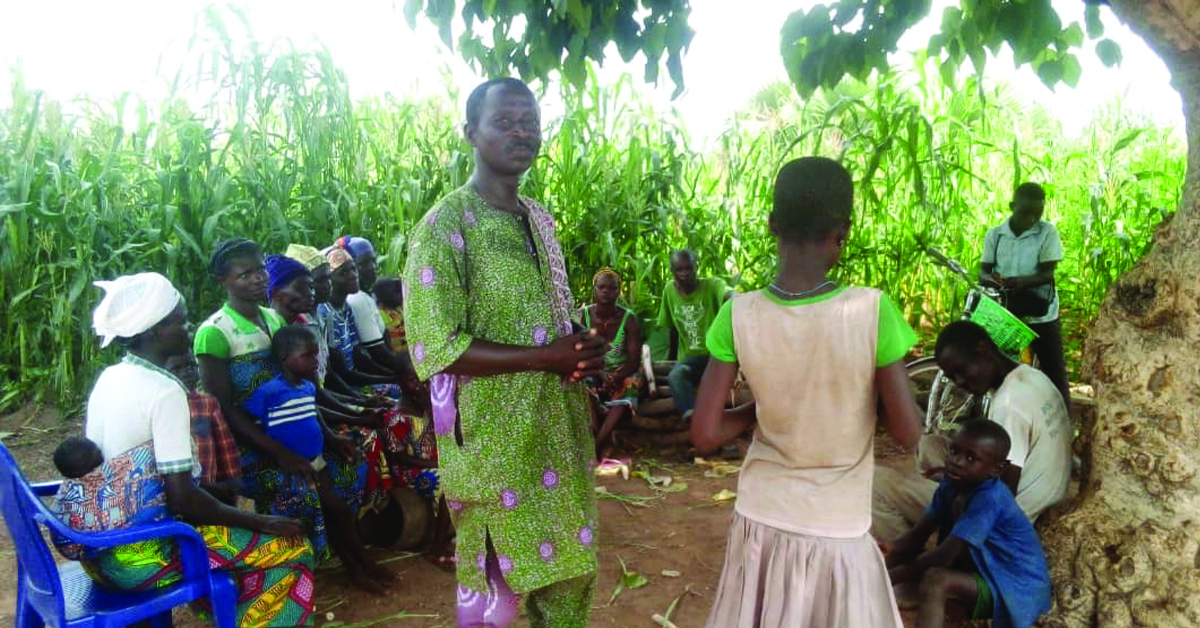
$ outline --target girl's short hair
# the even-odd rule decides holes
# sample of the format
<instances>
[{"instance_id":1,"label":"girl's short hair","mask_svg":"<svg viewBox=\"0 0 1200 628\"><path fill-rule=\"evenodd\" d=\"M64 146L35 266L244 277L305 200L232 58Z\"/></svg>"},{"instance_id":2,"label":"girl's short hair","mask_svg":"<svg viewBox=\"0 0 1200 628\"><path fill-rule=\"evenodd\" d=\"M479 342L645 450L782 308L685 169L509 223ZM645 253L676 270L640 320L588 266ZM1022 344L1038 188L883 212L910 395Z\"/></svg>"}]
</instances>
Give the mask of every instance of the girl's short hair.
<instances>
[{"instance_id":1,"label":"girl's short hair","mask_svg":"<svg viewBox=\"0 0 1200 628\"><path fill-rule=\"evenodd\" d=\"M783 166L776 177L771 217L779 234L783 239L796 242L813 242L825 239L850 223L853 205L853 181L849 173L840 163L828 158L811 156L793 160Z\"/></svg>"}]
</instances>

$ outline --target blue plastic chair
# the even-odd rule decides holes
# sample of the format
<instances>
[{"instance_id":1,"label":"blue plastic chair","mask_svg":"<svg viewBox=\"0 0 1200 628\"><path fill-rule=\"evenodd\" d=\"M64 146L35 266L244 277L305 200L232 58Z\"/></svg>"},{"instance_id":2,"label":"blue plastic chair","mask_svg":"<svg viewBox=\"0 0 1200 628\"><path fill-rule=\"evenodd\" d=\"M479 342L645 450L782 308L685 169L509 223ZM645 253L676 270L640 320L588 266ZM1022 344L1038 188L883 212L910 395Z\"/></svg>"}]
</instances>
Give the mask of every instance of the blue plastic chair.
<instances>
[{"instance_id":1,"label":"blue plastic chair","mask_svg":"<svg viewBox=\"0 0 1200 628\"><path fill-rule=\"evenodd\" d=\"M234 628L237 593L229 573L210 571L206 546L195 529L183 523L165 522L102 533L81 533L64 524L55 517L40 498L55 495L60 482L50 482L31 486L22 475L8 449L0 443L0 509L16 549L18 586L15 628L40 628L47 624L56 628L117 628L148 619L154 628L170 628L172 608L200 598L208 598L212 605L217 628ZM91 549L102 549L150 539L170 537L178 543L184 575L182 581L169 587L143 592L115 592L96 585L76 561L57 567L39 528L40 524L69 540Z\"/></svg>"}]
</instances>

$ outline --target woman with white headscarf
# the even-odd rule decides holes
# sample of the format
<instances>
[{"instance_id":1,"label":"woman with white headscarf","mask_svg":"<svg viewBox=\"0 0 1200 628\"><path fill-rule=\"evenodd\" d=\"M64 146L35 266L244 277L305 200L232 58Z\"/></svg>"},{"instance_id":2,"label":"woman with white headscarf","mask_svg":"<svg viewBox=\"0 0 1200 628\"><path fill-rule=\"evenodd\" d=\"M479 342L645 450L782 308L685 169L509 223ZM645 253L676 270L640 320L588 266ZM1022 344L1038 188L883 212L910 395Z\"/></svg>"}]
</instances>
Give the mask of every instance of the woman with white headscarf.
<instances>
[{"instance_id":1,"label":"woman with white headscarf","mask_svg":"<svg viewBox=\"0 0 1200 628\"><path fill-rule=\"evenodd\" d=\"M144 273L96 283L106 294L93 315L93 324L105 347L114 341L126 349L122 361L104 370L88 399L85 434L100 447L106 463L58 493L54 507L69 523L106 521L112 528L173 517L195 526L209 549L209 564L231 572L238 586L237 617L239 626L290 626L311 624L313 608L313 555L299 520L244 512L223 503L199 487L190 429L191 421L185 386L165 367L170 358L186 354L190 343L184 300L168 279L156 273ZM111 587L128 591L165 586L182 579L183 571L174 541L163 538L80 555L94 578ZM137 482L139 490L116 491L128 498L121 504L107 495L115 485Z\"/></svg>"}]
</instances>

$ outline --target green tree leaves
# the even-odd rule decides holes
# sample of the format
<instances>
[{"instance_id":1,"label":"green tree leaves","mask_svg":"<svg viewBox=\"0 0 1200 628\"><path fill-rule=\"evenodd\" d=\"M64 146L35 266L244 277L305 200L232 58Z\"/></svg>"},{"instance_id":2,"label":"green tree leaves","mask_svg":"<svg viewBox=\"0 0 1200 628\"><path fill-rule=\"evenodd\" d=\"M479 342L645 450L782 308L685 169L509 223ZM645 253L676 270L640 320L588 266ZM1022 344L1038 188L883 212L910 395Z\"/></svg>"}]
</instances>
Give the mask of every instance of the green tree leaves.
<instances>
[{"instance_id":1,"label":"green tree leaves","mask_svg":"<svg viewBox=\"0 0 1200 628\"><path fill-rule=\"evenodd\" d=\"M781 54L792 82L803 95L811 94L817 87L834 87L846 74L863 80L874 70L885 71L888 66L887 54L894 51L901 35L928 14L931 2L927 0L842 0L827 6L821 3L806 11L802 9L790 14L781 31Z\"/></svg>"},{"instance_id":2,"label":"green tree leaves","mask_svg":"<svg viewBox=\"0 0 1200 628\"><path fill-rule=\"evenodd\" d=\"M1086 6L1084 24L1072 23L1065 26L1050 0L960 0L958 6L947 7L941 16L940 31L931 37L927 49L929 56L943 57L939 72L948 83L968 58L977 74L982 73L989 53L997 54L1005 43L1012 51L1015 65L1030 65L1049 88L1061 83L1075 87L1083 69L1071 50L1083 47L1086 38L1097 39L1104 33L1097 4ZM863 81L873 72L888 69L887 54L895 52L899 37L928 13L930 2L923 0L837 0L794 13L782 29L781 52L791 80L802 95L808 95L818 87L832 87L848 75ZM1096 53L1107 66L1120 63L1120 50L1114 42L1105 38L1096 45Z\"/></svg>"},{"instance_id":3,"label":"green tree leaves","mask_svg":"<svg viewBox=\"0 0 1200 628\"><path fill-rule=\"evenodd\" d=\"M1111 40L1106 38L1097 43L1096 48L1096 54L1105 65L1107 67L1113 67L1119 65L1122 60L1122 53L1118 44Z\"/></svg>"},{"instance_id":4,"label":"green tree leaves","mask_svg":"<svg viewBox=\"0 0 1200 628\"><path fill-rule=\"evenodd\" d=\"M682 57L695 33L686 23L691 10L687 0L505 0L405 0L403 11L410 26L415 26L416 16L422 13L434 23L447 47L455 48L453 33L456 16L461 16L465 29L457 39L457 51L473 68L490 77L501 76L514 71L524 80L546 80L555 70L576 87L582 87L587 79L587 61L604 62L608 45L614 42L621 58L629 63L640 51L646 60L644 80L657 83L665 55L668 74L678 96L684 88ZM490 41L475 32L491 24Z\"/></svg>"},{"instance_id":5,"label":"green tree leaves","mask_svg":"<svg viewBox=\"0 0 1200 628\"><path fill-rule=\"evenodd\" d=\"M525 80L542 79L557 71L574 86L584 85L587 59L602 63L609 43L614 43L621 58L629 63L640 51L646 59L644 80L657 83L664 59L676 96L684 89L682 58L695 32L686 24L691 9L687 0L405 0L403 13L411 26L422 11L436 26L447 45L453 47L452 25L459 14L467 29L457 38L457 50L474 68L492 77L515 71ZM1030 65L1048 88L1061 83L1074 87L1082 74L1081 64L1072 51L1104 34L1098 2L1086 5L1083 23L1064 24L1050 0L964 0L942 11L940 31L930 38L927 54L942 57L941 76L950 83L968 58L976 75L984 72L989 52L995 56L1007 43L1017 66ZM793 86L805 97L819 87L832 88L848 75L861 80L889 68L888 54L896 52L899 38L929 13L932 0L833 0L791 13L780 30L780 52ZM1121 63L1121 49L1110 39L1098 41L1095 53L1109 67ZM489 42L475 32L485 24L493 25Z\"/></svg>"},{"instance_id":6,"label":"green tree leaves","mask_svg":"<svg viewBox=\"0 0 1200 628\"><path fill-rule=\"evenodd\" d=\"M1093 39L1099 38L1103 34L1104 30L1100 17L1100 12L1098 4L1090 3L1085 7L1085 22L1088 38Z\"/></svg>"}]
</instances>

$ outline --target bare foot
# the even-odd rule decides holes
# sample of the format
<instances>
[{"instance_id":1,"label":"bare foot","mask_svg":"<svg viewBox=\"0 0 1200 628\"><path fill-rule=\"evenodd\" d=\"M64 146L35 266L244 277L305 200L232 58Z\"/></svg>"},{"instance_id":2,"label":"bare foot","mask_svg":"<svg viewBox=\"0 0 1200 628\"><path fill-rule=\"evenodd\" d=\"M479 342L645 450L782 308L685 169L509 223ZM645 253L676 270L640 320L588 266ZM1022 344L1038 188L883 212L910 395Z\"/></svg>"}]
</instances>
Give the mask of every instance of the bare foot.
<instances>
[{"instance_id":1,"label":"bare foot","mask_svg":"<svg viewBox=\"0 0 1200 628\"><path fill-rule=\"evenodd\" d=\"M364 591L380 597L385 596L387 592L383 586L373 580L365 574L355 570L347 569L346 572L351 584Z\"/></svg>"},{"instance_id":2,"label":"bare foot","mask_svg":"<svg viewBox=\"0 0 1200 628\"><path fill-rule=\"evenodd\" d=\"M456 570L456 564L454 560L454 551L446 546L441 548L433 549L425 553L424 558L429 562L439 569L445 572L452 573Z\"/></svg>"}]
</instances>

